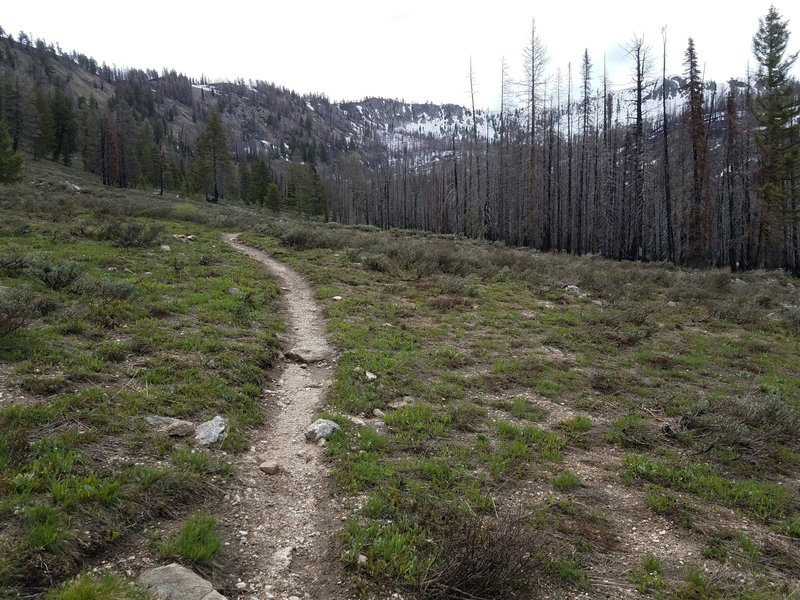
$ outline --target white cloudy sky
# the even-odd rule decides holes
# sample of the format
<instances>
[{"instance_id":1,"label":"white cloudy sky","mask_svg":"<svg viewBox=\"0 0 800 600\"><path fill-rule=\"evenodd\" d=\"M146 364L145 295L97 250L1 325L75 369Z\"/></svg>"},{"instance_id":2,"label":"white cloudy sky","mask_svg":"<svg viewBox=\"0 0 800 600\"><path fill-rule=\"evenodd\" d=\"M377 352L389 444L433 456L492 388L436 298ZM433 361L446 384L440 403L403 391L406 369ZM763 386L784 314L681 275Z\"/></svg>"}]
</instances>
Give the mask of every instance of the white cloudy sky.
<instances>
[{"instance_id":1,"label":"white cloudy sky","mask_svg":"<svg viewBox=\"0 0 800 600\"><path fill-rule=\"evenodd\" d=\"M357 99L374 95L424 101L468 103L468 64L472 56L477 83L477 105L493 106L498 98L501 59L505 56L515 76L522 70L522 50L529 40L532 17L551 58L547 69L553 74L571 61L576 74L585 47L599 76L605 54L614 85L621 86L630 82L631 66L621 46L640 34L651 47L656 70L660 70L662 51L661 29L666 24L668 36L667 69L679 74L688 36L693 36L707 77L721 80L745 74L751 56L751 39L771 0L671 0L667 2L554 0L540 1L494 0L486 2L440 0L385 2L370 0L292 0L189 2L173 0L143 0L127 3L90 0L9 2L0 15L0 25L14 35L21 30L117 66L160 69L167 66L197 77L262 79L302 92L321 92L333 99ZM790 20L790 51L800 49L800 1L773 0L781 14ZM800 76L800 64L793 71Z\"/></svg>"}]
</instances>

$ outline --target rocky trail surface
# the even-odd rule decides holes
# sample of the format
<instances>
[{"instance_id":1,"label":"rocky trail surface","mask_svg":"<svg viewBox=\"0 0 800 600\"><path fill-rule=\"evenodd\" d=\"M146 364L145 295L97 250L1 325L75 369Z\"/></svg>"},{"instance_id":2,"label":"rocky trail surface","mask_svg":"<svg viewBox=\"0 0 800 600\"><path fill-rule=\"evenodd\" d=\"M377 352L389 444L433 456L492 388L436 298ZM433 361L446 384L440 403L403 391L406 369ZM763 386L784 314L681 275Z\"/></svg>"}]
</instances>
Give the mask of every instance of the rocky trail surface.
<instances>
[{"instance_id":1,"label":"rocky trail surface","mask_svg":"<svg viewBox=\"0 0 800 600\"><path fill-rule=\"evenodd\" d=\"M329 470L322 447L306 440L305 431L313 421L332 381L335 355L325 336L325 323L322 311L308 282L292 269L261 251L242 244L235 234L225 234L223 241L261 264L276 278L281 289L290 348L285 353L285 362L274 385L263 394L268 407L267 425L254 433L254 445L242 458L240 484L229 496L230 514L225 519L232 535L227 537L235 560L232 570L238 580L225 587L229 598L266 600L272 598L346 598L348 589L335 548L335 534L341 527L341 510L330 494Z\"/></svg>"}]
</instances>

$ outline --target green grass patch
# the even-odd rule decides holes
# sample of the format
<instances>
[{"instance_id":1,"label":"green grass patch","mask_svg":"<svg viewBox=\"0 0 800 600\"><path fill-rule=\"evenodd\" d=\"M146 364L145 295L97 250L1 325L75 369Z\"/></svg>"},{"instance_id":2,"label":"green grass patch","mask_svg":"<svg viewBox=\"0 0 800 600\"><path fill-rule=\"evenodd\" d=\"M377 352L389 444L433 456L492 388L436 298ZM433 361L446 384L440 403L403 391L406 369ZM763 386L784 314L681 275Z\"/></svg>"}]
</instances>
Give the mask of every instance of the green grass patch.
<instances>
[{"instance_id":1,"label":"green grass patch","mask_svg":"<svg viewBox=\"0 0 800 600\"><path fill-rule=\"evenodd\" d=\"M717 501L725 505L740 508L762 520L767 521L782 517L792 505L792 497L790 491L784 486L776 484L751 480L731 480L722 476L708 465L700 464L673 467L653 459L639 455L630 455L625 458L625 476L630 480L643 480L657 483L666 487L679 489L693 493L705 499Z\"/></svg>"},{"instance_id":2,"label":"green grass patch","mask_svg":"<svg viewBox=\"0 0 800 600\"><path fill-rule=\"evenodd\" d=\"M711 537L707 538L701 549L701 555L706 558L718 560L723 560L728 557L728 550L723 539L712 535Z\"/></svg>"},{"instance_id":3,"label":"green grass patch","mask_svg":"<svg viewBox=\"0 0 800 600\"><path fill-rule=\"evenodd\" d=\"M153 597L113 574L99 576L84 575L72 581L68 582L49 592L45 596L45 600L151 600Z\"/></svg>"},{"instance_id":4,"label":"green grass patch","mask_svg":"<svg viewBox=\"0 0 800 600\"><path fill-rule=\"evenodd\" d=\"M188 518L183 524L179 530L168 536L166 540L158 546L159 555L163 558L173 558L192 564L208 565L214 560L222 545L222 541L216 533L216 518L206 513L199 513Z\"/></svg>"},{"instance_id":5,"label":"green grass patch","mask_svg":"<svg viewBox=\"0 0 800 600\"><path fill-rule=\"evenodd\" d=\"M636 587L637 591L641 594L649 594L653 592L657 592L665 589L667 585L664 576L664 571L662 561L651 553L643 557L641 567L636 569L631 570L628 574L628 578Z\"/></svg>"},{"instance_id":6,"label":"green grass patch","mask_svg":"<svg viewBox=\"0 0 800 600\"><path fill-rule=\"evenodd\" d=\"M511 401L511 405L509 411L515 418L523 420L540 421L546 416L546 412L542 409L534 404L530 399L524 396L517 396Z\"/></svg>"},{"instance_id":7,"label":"green grass patch","mask_svg":"<svg viewBox=\"0 0 800 600\"><path fill-rule=\"evenodd\" d=\"M668 517L681 526L688 528L693 525L695 516L694 511L688 504L669 491L660 486L654 485L648 485L646 490L645 501L648 508L657 514Z\"/></svg>"},{"instance_id":8,"label":"green grass patch","mask_svg":"<svg viewBox=\"0 0 800 600\"><path fill-rule=\"evenodd\" d=\"M560 491L568 491L580 486L581 482L579 477L570 471L561 471L553 477L552 482L553 486Z\"/></svg>"}]
</instances>

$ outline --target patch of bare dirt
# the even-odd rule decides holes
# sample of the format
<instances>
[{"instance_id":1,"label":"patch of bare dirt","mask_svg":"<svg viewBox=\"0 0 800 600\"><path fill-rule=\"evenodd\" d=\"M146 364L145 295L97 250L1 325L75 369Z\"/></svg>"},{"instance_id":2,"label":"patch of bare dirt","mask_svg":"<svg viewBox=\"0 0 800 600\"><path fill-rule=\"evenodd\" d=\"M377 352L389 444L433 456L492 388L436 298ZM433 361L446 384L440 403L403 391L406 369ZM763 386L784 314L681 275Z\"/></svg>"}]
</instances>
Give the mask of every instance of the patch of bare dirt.
<instances>
[{"instance_id":1,"label":"patch of bare dirt","mask_svg":"<svg viewBox=\"0 0 800 600\"><path fill-rule=\"evenodd\" d=\"M36 399L28 395L16 386L11 384L11 378L14 368L12 364L4 364L0 363L0 408L15 405L24 405L36 403Z\"/></svg>"}]
</instances>

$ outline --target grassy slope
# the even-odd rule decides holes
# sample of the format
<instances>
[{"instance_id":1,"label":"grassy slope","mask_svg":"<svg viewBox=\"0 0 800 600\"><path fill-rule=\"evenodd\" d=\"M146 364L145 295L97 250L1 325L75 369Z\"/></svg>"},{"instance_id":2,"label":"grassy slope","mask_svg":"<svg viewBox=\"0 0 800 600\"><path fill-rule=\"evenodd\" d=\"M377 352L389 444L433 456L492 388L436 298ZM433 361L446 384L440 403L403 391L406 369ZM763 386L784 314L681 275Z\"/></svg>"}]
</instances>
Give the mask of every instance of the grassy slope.
<instances>
[{"instance_id":1,"label":"grassy slope","mask_svg":"<svg viewBox=\"0 0 800 600\"><path fill-rule=\"evenodd\" d=\"M220 232L239 226L237 220L202 204L154 198L150 194L108 191L49 165L34 166L35 184L0 188L3 219L0 228L0 257L22 256L28 266L17 273L0 274L0 285L7 291L26 289L46 304L46 315L0 340L0 367L5 377L0 386L22 398L0 407L0 591L41 591L84 567L93 557L140 540L141 530L157 520L181 518L216 498L232 470L221 452L191 452L191 445L153 432L142 416L156 414L202 421L221 413L230 420L231 430L220 449L234 452L248 447L247 428L264 420L260 400L281 326L273 305L278 289L269 277L219 241ZM107 234L109 224L123 222L164 229L159 240L142 247L117 247ZM45 267L56 268L71 261L80 264L81 277L64 289L51 289L39 279ZM79 194L64 184L64 177L85 187ZM179 242L174 234L195 234L197 242Z\"/></svg>"},{"instance_id":2,"label":"grassy slope","mask_svg":"<svg viewBox=\"0 0 800 600\"><path fill-rule=\"evenodd\" d=\"M550 256L422 236L272 222L242 239L271 251L310 277L330 317L330 332L341 353L328 411L345 429L329 445L339 492L353 497L354 514L343 531L343 559L351 566L355 588L366 593L386 585L433 597L457 594L499 598L525 587L557 596L638 594L692 598L785 597L800 565L798 499L800 363L799 323L780 306L799 303L794 283L780 274L750 273L733 283L728 273ZM225 444L232 451L246 446L247 426L263 419L257 401L281 324L274 317L275 285L250 263L217 242L220 231L245 230L255 219L216 207L100 188L45 164L34 172L36 183L1 189L0 258L16 251L31 261L79 261L84 275L67 289L49 290L30 268L0 279L3 288L28 287L54 310L0 342L5 389L25 396L18 406L0 408L0 591L40 590L64 579L115 548L142 541L137 531L157 519L181 519L213 503L231 469L218 453L189 453L185 446L148 431L140 416L152 412L201 420L223 412L235 427ZM165 226L161 241L173 247L116 248L106 236L108 221ZM177 233L198 235L195 243L173 240ZM63 184L65 177L85 188L80 195ZM361 414L367 425L355 425L343 416ZM205 528L206 548L216 548L213 532ZM664 529L671 544L649 542ZM586 295L567 293L566 284L578 284ZM175 544L155 542L151 552Z\"/></svg>"},{"instance_id":3,"label":"grassy slope","mask_svg":"<svg viewBox=\"0 0 800 600\"><path fill-rule=\"evenodd\" d=\"M330 317L330 332L342 352L329 407L346 432L330 444L340 490L354 496L356 510L344 533L345 557L361 590L400 584L424 596L500 597L521 587L554 591L555 595L646 593L679 597L783 597L797 587L800 441L800 323L781 306L799 303L796 282L776 273L749 273L736 282L725 272L688 272L669 267L541 255L428 237L283 224L242 238L269 250L312 278ZM348 414L368 418L363 427L340 416ZM563 288L576 283L585 295L574 295ZM407 396L408 405L394 409L390 404ZM370 419L375 408L387 413L383 419Z\"/></svg>"}]
</instances>

